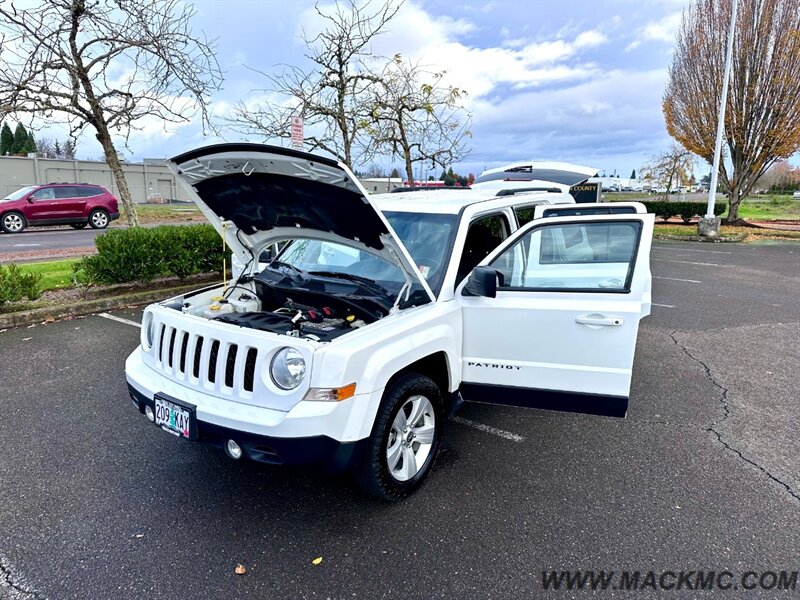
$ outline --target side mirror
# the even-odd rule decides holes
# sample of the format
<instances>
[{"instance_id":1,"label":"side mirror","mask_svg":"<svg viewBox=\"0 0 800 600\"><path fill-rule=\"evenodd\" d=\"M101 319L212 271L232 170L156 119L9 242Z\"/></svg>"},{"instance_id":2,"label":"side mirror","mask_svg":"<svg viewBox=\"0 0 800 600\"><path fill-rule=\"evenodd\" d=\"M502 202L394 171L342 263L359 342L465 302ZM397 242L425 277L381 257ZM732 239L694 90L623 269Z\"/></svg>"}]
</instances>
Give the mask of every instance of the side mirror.
<instances>
[{"instance_id":1,"label":"side mirror","mask_svg":"<svg viewBox=\"0 0 800 600\"><path fill-rule=\"evenodd\" d=\"M498 274L496 270L490 267L480 266L474 268L470 274L467 282L462 293L465 295L495 298L497 289L497 282Z\"/></svg>"}]
</instances>

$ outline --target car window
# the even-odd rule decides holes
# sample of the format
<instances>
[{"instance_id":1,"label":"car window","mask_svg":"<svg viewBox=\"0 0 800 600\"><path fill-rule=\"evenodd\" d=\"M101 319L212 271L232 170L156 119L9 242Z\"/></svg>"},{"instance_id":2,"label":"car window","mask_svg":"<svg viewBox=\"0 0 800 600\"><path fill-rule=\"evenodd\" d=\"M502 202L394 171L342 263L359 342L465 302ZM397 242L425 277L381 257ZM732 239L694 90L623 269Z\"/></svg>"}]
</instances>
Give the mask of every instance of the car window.
<instances>
[{"instance_id":1,"label":"car window","mask_svg":"<svg viewBox=\"0 0 800 600\"><path fill-rule=\"evenodd\" d=\"M391 211L384 214L435 295L439 293L450 257L458 222L457 216L452 214L397 212Z\"/></svg>"},{"instance_id":2,"label":"car window","mask_svg":"<svg viewBox=\"0 0 800 600\"><path fill-rule=\"evenodd\" d=\"M515 214L518 222L519 228L523 226L532 220L533 220L535 212L535 207L530 206L528 207L514 207Z\"/></svg>"},{"instance_id":3,"label":"car window","mask_svg":"<svg viewBox=\"0 0 800 600\"><path fill-rule=\"evenodd\" d=\"M533 229L490 263L500 274L499 289L569 291L628 292L641 229L641 221L607 223L601 222L552 224Z\"/></svg>"},{"instance_id":4,"label":"car window","mask_svg":"<svg viewBox=\"0 0 800 600\"><path fill-rule=\"evenodd\" d=\"M54 188L50 187L46 187L39 190L32 194L32 198L39 200L46 200L55 198L55 193Z\"/></svg>"},{"instance_id":5,"label":"car window","mask_svg":"<svg viewBox=\"0 0 800 600\"><path fill-rule=\"evenodd\" d=\"M4 200L8 200L10 201L19 199L31 192L37 186L27 186L8 195L3 198Z\"/></svg>"},{"instance_id":6,"label":"car window","mask_svg":"<svg viewBox=\"0 0 800 600\"><path fill-rule=\"evenodd\" d=\"M77 186L60 186L55 188L55 198L58 199L75 198L80 197L79 192Z\"/></svg>"},{"instance_id":7,"label":"car window","mask_svg":"<svg viewBox=\"0 0 800 600\"><path fill-rule=\"evenodd\" d=\"M478 218L470 224L464 245L463 251L456 278L456 286L476 266L504 240L508 237L510 229L506 218L502 213Z\"/></svg>"},{"instance_id":8,"label":"car window","mask_svg":"<svg viewBox=\"0 0 800 600\"><path fill-rule=\"evenodd\" d=\"M79 195L82 197L89 197L101 195L103 192L100 187L94 186L79 186L78 189Z\"/></svg>"}]
</instances>

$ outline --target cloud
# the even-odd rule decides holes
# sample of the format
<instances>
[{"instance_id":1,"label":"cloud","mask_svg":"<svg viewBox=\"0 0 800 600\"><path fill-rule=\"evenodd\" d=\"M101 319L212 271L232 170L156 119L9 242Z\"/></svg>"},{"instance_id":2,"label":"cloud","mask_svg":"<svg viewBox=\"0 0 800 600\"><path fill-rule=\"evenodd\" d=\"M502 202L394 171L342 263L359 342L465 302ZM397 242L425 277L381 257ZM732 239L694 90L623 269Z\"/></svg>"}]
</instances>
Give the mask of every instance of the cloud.
<instances>
[{"instance_id":1,"label":"cloud","mask_svg":"<svg viewBox=\"0 0 800 600\"><path fill-rule=\"evenodd\" d=\"M652 21L639 28L635 34L634 40L626 47L626 51L632 50L647 42L656 42L672 44L674 43L681 24L682 16L682 12L676 12L656 21Z\"/></svg>"}]
</instances>

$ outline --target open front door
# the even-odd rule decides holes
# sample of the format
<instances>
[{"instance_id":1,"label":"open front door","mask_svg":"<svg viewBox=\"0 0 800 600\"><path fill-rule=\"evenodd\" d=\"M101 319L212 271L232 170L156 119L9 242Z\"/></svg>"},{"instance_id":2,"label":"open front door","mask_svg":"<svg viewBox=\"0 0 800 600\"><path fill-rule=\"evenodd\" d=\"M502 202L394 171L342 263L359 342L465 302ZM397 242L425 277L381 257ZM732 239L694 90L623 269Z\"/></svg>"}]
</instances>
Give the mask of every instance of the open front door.
<instances>
[{"instance_id":1,"label":"open front door","mask_svg":"<svg viewBox=\"0 0 800 600\"><path fill-rule=\"evenodd\" d=\"M651 299L650 250L654 218L652 214L621 214L545 218L529 222L489 255L457 291L456 298L462 304L463 326L462 373L461 393L465 400L624 417L627 410L633 360L640 319L649 314ZM478 285L481 274L484 285Z\"/></svg>"}]
</instances>

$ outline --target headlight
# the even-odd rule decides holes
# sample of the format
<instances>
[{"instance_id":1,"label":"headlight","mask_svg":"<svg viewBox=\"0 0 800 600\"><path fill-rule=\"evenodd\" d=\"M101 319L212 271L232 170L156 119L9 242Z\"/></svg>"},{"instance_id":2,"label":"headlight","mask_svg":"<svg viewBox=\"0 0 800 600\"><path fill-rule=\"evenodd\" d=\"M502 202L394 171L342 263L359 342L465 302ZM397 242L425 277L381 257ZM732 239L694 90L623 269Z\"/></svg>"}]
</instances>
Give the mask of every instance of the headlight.
<instances>
[{"instance_id":1,"label":"headlight","mask_svg":"<svg viewBox=\"0 0 800 600\"><path fill-rule=\"evenodd\" d=\"M141 341L145 351L149 351L152 348L155 335L155 325L152 312L145 312L142 325L142 336Z\"/></svg>"},{"instance_id":2,"label":"headlight","mask_svg":"<svg viewBox=\"0 0 800 600\"><path fill-rule=\"evenodd\" d=\"M274 383L280 388L286 390L290 390L296 388L302 381L306 371L306 366L305 361L300 353L296 349L288 347L284 347L275 354L270 364L270 375Z\"/></svg>"}]
</instances>

